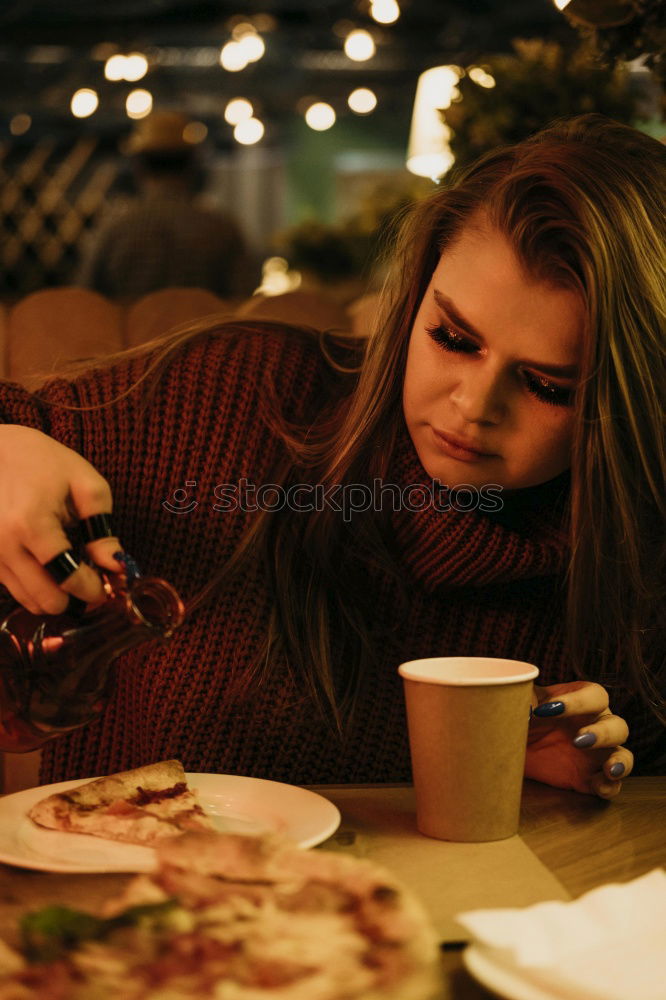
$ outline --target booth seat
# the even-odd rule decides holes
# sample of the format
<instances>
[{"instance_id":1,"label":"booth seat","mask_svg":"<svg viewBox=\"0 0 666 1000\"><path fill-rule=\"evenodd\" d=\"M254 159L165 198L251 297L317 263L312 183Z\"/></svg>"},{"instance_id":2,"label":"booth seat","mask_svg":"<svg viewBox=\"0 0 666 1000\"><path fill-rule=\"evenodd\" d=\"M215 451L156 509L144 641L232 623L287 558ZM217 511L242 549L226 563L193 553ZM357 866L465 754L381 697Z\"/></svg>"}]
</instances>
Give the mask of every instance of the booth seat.
<instances>
[{"instance_id":1,"label":"booth seat","mask_svg":"<svg viewBox=\"0 0 666 1000\"><path fill-rule=\"evenodd\" d=\"M222 300L211 292L200 288L174 287L152 292L128 306L114 302L95 292L77 287L61 287L34 292L10 306L0 304L0 376L33 388L49 375L56 374L72 362L106 356L162 336L179 325L210 316L222 319L269 320L367 335L373 327L377 295L367 295L345 308L325 296L302 289L270 297L256 295L241 303Z\"/></svg>"},{"instance_id":2,"label":"booth seat","mask_svg":"<svg viewBox=\"0 0 666 1000\"><path fill-rule=\"evenodd\" d=\"M45 376L56 373L72 362L111 354L163 335L172 327L211 314L232 314L235 307L206 290L197 288L168 288L151 293L131 305L123 306L87 289L62 287L33 292L10 307L5 306L0 314L0 375L33 388Z\"/></svg>"}]
</instances>

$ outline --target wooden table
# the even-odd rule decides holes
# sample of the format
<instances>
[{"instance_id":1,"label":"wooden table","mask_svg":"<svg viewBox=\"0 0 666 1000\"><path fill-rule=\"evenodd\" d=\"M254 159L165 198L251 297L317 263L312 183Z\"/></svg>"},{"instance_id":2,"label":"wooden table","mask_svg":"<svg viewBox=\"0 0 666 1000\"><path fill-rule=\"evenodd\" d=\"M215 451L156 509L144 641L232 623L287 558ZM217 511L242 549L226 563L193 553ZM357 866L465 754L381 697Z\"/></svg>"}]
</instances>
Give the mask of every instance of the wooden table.
<instances>
[{"instance_id":1,"label":"wooden table","mask_svg":"<svg viewBox=\"0 0 666 1000\"><path fill-rule=\"evenodd\" d=\"M327 842L326 847L370 858L387 865L424 900L443 942L463 937L453 918L458 911L480 907L526 905L545 899L568 899L604 882L630 879L666 863L666 777L628 778L618 799L611 803L527 781L524 790L520 835L505 841L480 845L452 844L420 836L413 825L413 790L403 786L361 787L326 787L318 790L337 804L343 814L340 830ZM0 935L11 941L19 912L55 901L92 909L126 883L127 875L58 875L22 870L0 865ZM489 1000L490 995L466 974L459 949L442 951L442 1000Z\"/></svg>"}]
</instances>

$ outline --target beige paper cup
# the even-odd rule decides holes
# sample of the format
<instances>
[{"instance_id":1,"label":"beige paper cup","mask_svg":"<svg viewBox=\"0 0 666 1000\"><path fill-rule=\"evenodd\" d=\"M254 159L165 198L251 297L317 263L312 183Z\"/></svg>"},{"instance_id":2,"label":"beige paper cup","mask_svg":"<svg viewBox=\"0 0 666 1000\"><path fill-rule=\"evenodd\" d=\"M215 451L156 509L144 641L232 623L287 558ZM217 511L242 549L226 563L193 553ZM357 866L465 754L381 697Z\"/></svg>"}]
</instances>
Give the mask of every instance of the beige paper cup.
<instances>
[{"instance_id":1,"label":"beige paper cup","mask_svg":"<svg viewBox=\"0 0 666 1000\"><path fill-rule=\"evenodd\" d=\"M418 826L419 831L434 838L454 841L477 842L504 839L515 834L518 828L532 688L539 671L534 665L514 660L477 657L440 657L409 661L398 668L404 684Z\"/></svg>"}]
</instances>

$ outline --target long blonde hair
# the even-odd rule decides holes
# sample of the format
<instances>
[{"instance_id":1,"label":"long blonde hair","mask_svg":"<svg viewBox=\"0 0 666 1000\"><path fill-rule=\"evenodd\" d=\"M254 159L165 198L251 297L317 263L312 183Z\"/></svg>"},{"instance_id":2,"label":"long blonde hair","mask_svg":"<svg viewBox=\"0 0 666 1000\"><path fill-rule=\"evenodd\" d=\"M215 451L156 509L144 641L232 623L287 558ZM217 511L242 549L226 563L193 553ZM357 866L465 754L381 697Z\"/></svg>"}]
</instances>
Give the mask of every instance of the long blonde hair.
<instances>
[{"instance_id":1,"label":"long blonde hair","mask_svg":"<svg viewBox=\"0 0 666 1000\"><path fill-rule=\"evenodd\" d=\"M666 663L664 629L666 606L666 456L664 428L666 385L666 148L650 137L599 115L591 114L557 122L519 145L491 152L456 177L405 220L397 240L395 266L385 302L382 335L373 343L355 402L359 413L369 404L375 378L389 366L403 372L407 340L417 308L442 250L453 241L473 214L482 207L494 225L507 236L526 271L537 279L581 292L587 307L582 377L576 395L576 429L571 462L571 557L568 571L566 637L572 668L578 675L636 693L665 721ZM375 413L384 408L375 398Z\"/></svg>"},{"instance_id":2,"label":"long blonde hair","mask_svg":"<svg viewBox=\"0 0 666 1000\"><path fill-rule=\"evenodd\" d=\"M571 464L571 547L565 632L573 672L637 694L664 720L665 501L666 457L664 445L666 254L666 149L648 136L595 114L555 123L523 143L491 152L410 210L400 222L391 246L391 264L376 330L366 344L337 342L343 354L327 351L339 378L329 409L306 431L286 425L275 402L273 426L287 444L290 456L272 480L286 484L295 476L327 484L370 482L388 472L402 418L401 393L409 338L416 312L441 254L480 208L508 238L527 272L537 279L581 292L587 309L582 375L575 397L576 427ZM328 508L295 518L284 512L259 513L231 559L193 603L199 606L257 559L262 559L273 583L273 613L260 658L242 686L259 683L279 650L338 732L350 721L367 661L374 655L369 626L367 574L378 567L396 578L384 514L368 514L349 525ZM149 371L154 379L186 341L212 332L209 327L180 331L157 356Z\"/></svg>"},{"instance_id":3,"label":"long blonde hair","mask_svg":"<svg viewBox=\"0 0 666 1000\"><path fill-rule=\"evenodd\" d=\"M572 671L616 689L635 692L666 722L665 698L664 614L666 610L666 459L663 404L666 397L666 148L648 136L593 113L557 123L521 144L489 153L407 214L392 245L392 264L375 333L368 346L359 380L335 427L324 428L315 448L312 438L295 455L315 465L322 482L362 482L387 472L401 418L401 394L408 342L415 315L441 254L480 207L509 239L527 272L537 279L579 291L586 302L587 317L581 378L576 397L576 429L571 462L571 554L568 568L566 638ZM282 635L290 638L287 652L307 673L306 657L318 663L319 689L324 691L338 721L332 694L340 689L351 703L360 677L337 678L325 633L335 611L359 638L359 663L372 652L362 619L364 608L353 579L359 572L353 559L342 580L339 560L324 573L332 553L350 549L344 526L330 511L313 516L304 534L319 566L309 568L306 589L309 613L296 629L291 596L276 594ZM354 541L367 559L388 567L391 561L379 514L358 520ZM289 525L273 525L272 553L267 553L277 571L278 551L295 573L302 553L286 555Z\"/></svg>"}]
</instances>

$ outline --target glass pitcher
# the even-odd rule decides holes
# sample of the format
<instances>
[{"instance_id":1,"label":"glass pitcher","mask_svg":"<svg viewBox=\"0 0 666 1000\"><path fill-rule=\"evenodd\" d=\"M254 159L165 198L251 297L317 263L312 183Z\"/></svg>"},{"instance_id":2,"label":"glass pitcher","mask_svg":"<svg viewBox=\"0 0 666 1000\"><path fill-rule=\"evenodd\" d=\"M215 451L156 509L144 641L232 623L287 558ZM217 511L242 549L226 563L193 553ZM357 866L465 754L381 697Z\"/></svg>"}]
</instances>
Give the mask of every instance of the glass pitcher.
<instances>
[{"instance_id":1,"label":"glass pitcher","mask_svg":"<svg viewBox=\"0 0 666 1000\"><path fill-rule=\"evenodd\" d=\"M170 583L157 578L137 577L129 581L125 575L103 572L101 576L106 598L103 603L78 616L67 611L58 615L34 615L12 601L0 605L0 751L28 752L61 734L86 725L103 710L113 687L113 662L122 652L151 639L167 640L184 619L184 604Z\"/></svg>"}]
</instances>

